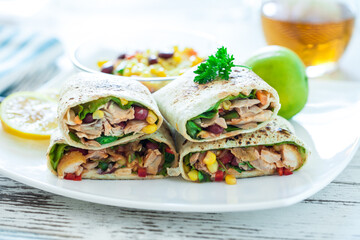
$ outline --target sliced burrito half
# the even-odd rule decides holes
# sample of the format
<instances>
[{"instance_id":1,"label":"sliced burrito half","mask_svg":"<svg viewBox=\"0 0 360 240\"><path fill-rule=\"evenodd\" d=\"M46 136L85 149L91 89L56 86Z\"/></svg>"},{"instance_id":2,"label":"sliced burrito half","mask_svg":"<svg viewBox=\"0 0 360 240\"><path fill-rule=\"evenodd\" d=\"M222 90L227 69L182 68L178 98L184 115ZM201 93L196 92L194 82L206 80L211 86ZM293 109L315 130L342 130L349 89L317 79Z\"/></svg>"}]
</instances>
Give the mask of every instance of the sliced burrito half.
<instances>
[{"instance_id":1,"label":"sliced burrito half","mask_svg":"<svg viewBox=\"0 0 360 240\"><path fill-rule=\"evenodd\" d=\"M153 98L147 88L137 81L129 79L119 79L113 76L102 74L81 73L74 76L67 81L61 91L58 112L60 129L68 143L79 148L94 149L99 149L127 142L137 138L145 134L150 134L154 132L161 126L163 119Z\"/></svg>"},{"instance_id":2,"label":"sliced burrito half","mask_svg":"<svg viewBox=\"0 0 360 240\"><path fill-rule=\"evenodd\" d=\"M177 138L180 157L180 169L184 179L197 182L216 181L222 181L226 175L232 175L238 178L243 178L260 176L277 174L282 175L288 175L297 170L303 165L308 157L309 152L303 142L294 135L292 126L284 118L278 117L275 120L269 123L264 127L252 133L247 133L211 142L195 143L187 141L180 137Z\"/></svg>"},{"instance_id":3,"label":"sliced burrito half","mask_svg":"<svg viewBox=\"0 0 360 240\"><path fill-rule=\"evenodd\" d=\"M59 131L52 136L47 155L48 167L52 173L63 179L73 180L90 179L155 179L170 176L176 176L180 174L178 166L178 155L175 149L173 141L167 129L163 126L156 132L152 134L143 136L131 142L117 145L99 150L88 150L81 148L73 147L67 144Z\"/></svg>"},{"instance_id":4,"label":"sliced burrito half","mask_svg":"<svg viewBox=\"0 0 360 240\"><path fill-rule=\"evenodd\" d=\"M199 84L194 82L195 75L193 72L196 66L180 77L153 94L162 113L169 123L185 138L193 142L198 142L211 141L237 135L241 133L252 132L264 126L276 116L280 108L279 97L275 89L274 89L249 69L238 67L234 67L229 80L221 80L215 81L205 84Z\"/></svg>"}]
</instances>

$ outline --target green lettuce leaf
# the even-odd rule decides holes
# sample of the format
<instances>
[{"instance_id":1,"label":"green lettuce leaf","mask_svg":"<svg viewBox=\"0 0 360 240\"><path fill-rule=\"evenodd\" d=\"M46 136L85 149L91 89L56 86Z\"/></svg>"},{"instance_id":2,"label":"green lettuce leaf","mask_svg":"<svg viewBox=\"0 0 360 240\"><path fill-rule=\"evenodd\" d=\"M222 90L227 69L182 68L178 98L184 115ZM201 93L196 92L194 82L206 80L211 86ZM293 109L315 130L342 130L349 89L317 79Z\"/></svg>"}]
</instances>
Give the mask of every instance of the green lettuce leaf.
<instances>
[{"instance_id":1,"label":"green lettuce leaf","mask_svg":"<svg viewBox=\"0 0 360 240\"><path fill-rule=\"evenodd\" d=\"M169 168L173 165L172 164L175 159L175 155L173 154L171 154L165 151L164 154L165 158L164 163L160 172L158 173L164 176L168 175L167 174L167 168Z\"/></svg>"},{"instance_id":2,"label":"green lettuce leaf","mask_svg":"<svg viewBox=\"0 0 360 240\"><path fill-rule=\"evenodd\" d=\"M222 102L226 101L227 100L244 99L246 98L251 99L255 99L256 97L256 91L254 90L247 96L241 93L239 95L235 96L229 96L225 98L220 100L214 105L205 112L195 117L190 119L186 124L187 132L193 139L198 139L197 135L202 129L201 127L196 124L193 120L195 120L201 118L210 119L214 117L218 112L218 108Z\"/></svg>"},{"instance_id":3,"label":"green lettuce leaf","mask_svg":"<svg viewBox=\"0 0 360 240\"><path fill-rule=\"evenodd\" d=\"M193 121L188 121L186 124L187 133L194 139L198 138L197 137L197 134L203 129L199 126Z\"/></svg>"},{"instance_id":4,"label":"green lettuce leaf","mask_svg":"<svg viewBox=\"0 0 360 240\"><path fill-rule=\"evenodd\" d=\"M96 141L102 145L105 144L113 142L119 139L119 137L113 136L101 136L97 138L95 138L95 142Z\"/></svg>"},{"instance_id":5,"label":"green lettuce leaf","mask_svg":"<svg viewBox=\"0 0 360 240\"><path fill-rule=\"evenodd\" d=\"M240 128L230 125L224 130L228 132L229 132L237 130L240 130Z\"/></svg>"},{"instance_id":6,"label":"green lettuce leaf","mask_svg":"<svg viewBox=\"0 0 360 240\"><path fill-rule=\"evenodd\" d=\"M126 105L122 105L121 101L120 99L116 97L111 96L109 97L102 98L74 107L73 109L77 114L82 121L88 113L92 113L96 111L99 107L105 104L110 101L112 101L116 103L120 108L125 109L129 109L132 105L134 103L133 101L129 101Z\"/></svg>"},{"instance_id":7,"label":"green lettuce leaf","mask_svg":"<svg viewBox=\"0 0 360 240\"><path fill-rule=\"evenodd\" d=\"M52 148L49 153L50 161L52 168L56 171L60 160L63 156L65 151L69 150L70 146L66 144L55 144Z\"/></svg>"},{"instance_id":8,"label":"green lettuce leaf","mask_svg":"<svg viewBox=\"0 0 360 240\"><path fill-rule=\"evenodd\" d=\"M204 172L200 171L198 171L198 176L199 182L211 182L211 176L208 174Z\"/></svg>"},{"instance_id":9,"label":"green lettuce leaf","mask_svg":"<svg viewBox=\"0 0 360 240\"><path fill-rule=\"evenodd\" d=\"M67 133L69 134L70 138L76 142L81 142L80 138L74 133L72 132Z\"/></svg>"}]
</instances>

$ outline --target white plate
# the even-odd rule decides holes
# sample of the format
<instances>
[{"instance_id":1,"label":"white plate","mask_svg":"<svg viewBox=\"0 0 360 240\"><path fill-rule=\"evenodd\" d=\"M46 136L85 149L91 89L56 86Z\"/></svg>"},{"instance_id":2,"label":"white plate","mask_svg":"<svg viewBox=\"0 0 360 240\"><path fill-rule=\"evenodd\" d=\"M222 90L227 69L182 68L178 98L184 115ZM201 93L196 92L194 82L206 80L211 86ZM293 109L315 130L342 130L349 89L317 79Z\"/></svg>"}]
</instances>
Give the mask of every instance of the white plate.
<instances>
[{"instance_id":1,"label":"white plate","mask_svg":"<svg viewBox=\"0 0 360 240\"><path fill-rule=\"evenodd\" d=\"M223 183L211 183L197 184L184 181L180 178L144 181L140 180L112 181L86 180L79 182L59 180L48 171L45 161L45 154L48 141L33 141L21 139L0 131L0 172L4 175L28 185L57 194L86 201L116 206L142 209L172 211L211 212L244 211L263 209L285 206L296 203L312 195L330 183L347 165L358 148L360 131L360 101L359 86L352 83L330 82L321 82L311 82L311 89L309 101L306 107L292 122L298 134L309 146L312 152L311 157L301 170L289 176L278 176L260 177L248 179L239 179L237 185L227 185Z\"/></svg>"}]
</instances>

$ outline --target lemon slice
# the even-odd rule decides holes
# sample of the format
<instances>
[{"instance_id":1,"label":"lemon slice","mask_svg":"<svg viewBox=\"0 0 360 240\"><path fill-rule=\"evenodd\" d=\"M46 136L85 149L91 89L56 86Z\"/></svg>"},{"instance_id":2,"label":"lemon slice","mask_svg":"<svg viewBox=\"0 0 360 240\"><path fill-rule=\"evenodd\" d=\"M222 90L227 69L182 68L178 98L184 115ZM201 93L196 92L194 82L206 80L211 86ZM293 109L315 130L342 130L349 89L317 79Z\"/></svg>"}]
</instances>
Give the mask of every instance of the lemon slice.
<instances>
[{"instance_id":1,"label":"lemon slice","mask_svg":"<svg viewBox=\"0 0 360 240\"><path fill-rule=\"evenodd\" d=\"M3 128L6 132L20 137L32 139L48 139L57 126L57 122L56 118L57 114L57 102L52 98L45 94L37 92L17 92L6 97L1 104L0 115Z\"/></svg>"}]
</instances>

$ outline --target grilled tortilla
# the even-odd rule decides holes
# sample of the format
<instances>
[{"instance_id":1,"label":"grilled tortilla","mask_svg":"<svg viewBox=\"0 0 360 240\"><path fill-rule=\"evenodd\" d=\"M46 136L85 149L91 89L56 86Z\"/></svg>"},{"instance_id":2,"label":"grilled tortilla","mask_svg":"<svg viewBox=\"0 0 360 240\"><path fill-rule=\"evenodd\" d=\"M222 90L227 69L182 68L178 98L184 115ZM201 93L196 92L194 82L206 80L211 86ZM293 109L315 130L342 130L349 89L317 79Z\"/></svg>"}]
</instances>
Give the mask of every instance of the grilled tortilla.
<instances>
[{"instance_id":1,"label":"grilled tortilla","mask_svg":"<svg viewBox=\"0 0 360 240\"><path fill-rule=\"evenodd\" d=\"M185 138L190 141L195 142L213 141L237 135L243 133L252 132L264 126L276 116L280 108L279 97L276 91L248 68L234 67L229 80L223 80L215 81L205 84L198 84L194 82L195 74L192 72L197 68L195 67L184 74L180 77L153 94L163 115L172 126Z\"/></svg>"},{"instance_id":2,"label":"grilled tortilla","mask_svg":"<svg viewBox=\"0 0 360 240\"><path fill-rule=\"evenodd\" d=\"M125 78L121 80L111 75L99 74L80 73L75 75L66 82L60 93L60 100L58 108L59 126L67 143L78 148L95 149L100 149L109 147L133 140L143 135L152 133L159 129L163 121L163 118L152 96L147 88L137 81Z\"/></svg>"},{"instance_id":3,"label":"grilled tortilla","mask_svg":"<svg viewBox=\"0 0 360 240\"><path fill-rule=\"evenodd\" d=\"M309 155L309 151L302 141L294 135L294 131L290 123L280 117L276 117L276 119L268 124L263 128L251 133L246 133L223 139L212 142L195 143L188 141L179 135L177 137L177 146L179 146L180 162L180 170L184 179L192 181L198 181L202 182L215 180L219 181L227 174L233 175L237 178L244 178L276 174L283 175L287 175L300 168L305 162ZM211 162L211 158L216 159L214 165L205 164ZM190 171L193 171L192 180L189 176ZM194 173L197 173L198 177L194 177ZM216 175L217 171L221 171Z\"/></svg>"},{"instance_id":4,"label":"grilled tortilla","mask_svg":"<svg viewBox=\"0 0 360 240\"><path fill-rule=\"evenodd\" d=\"M59 131L53 134L51 138L51 142L47 154L47 164L52 173L59 177L71 180L92 179L157 179L169 176L176 176L180 174L178 166L178 155L175 148L173 140L170 135L168 130L163 125L158 131L152 134L143 136L128 143L116 145L99 150L88 150L70 146L66 142Z\"/></svg>"}]
</instances>

